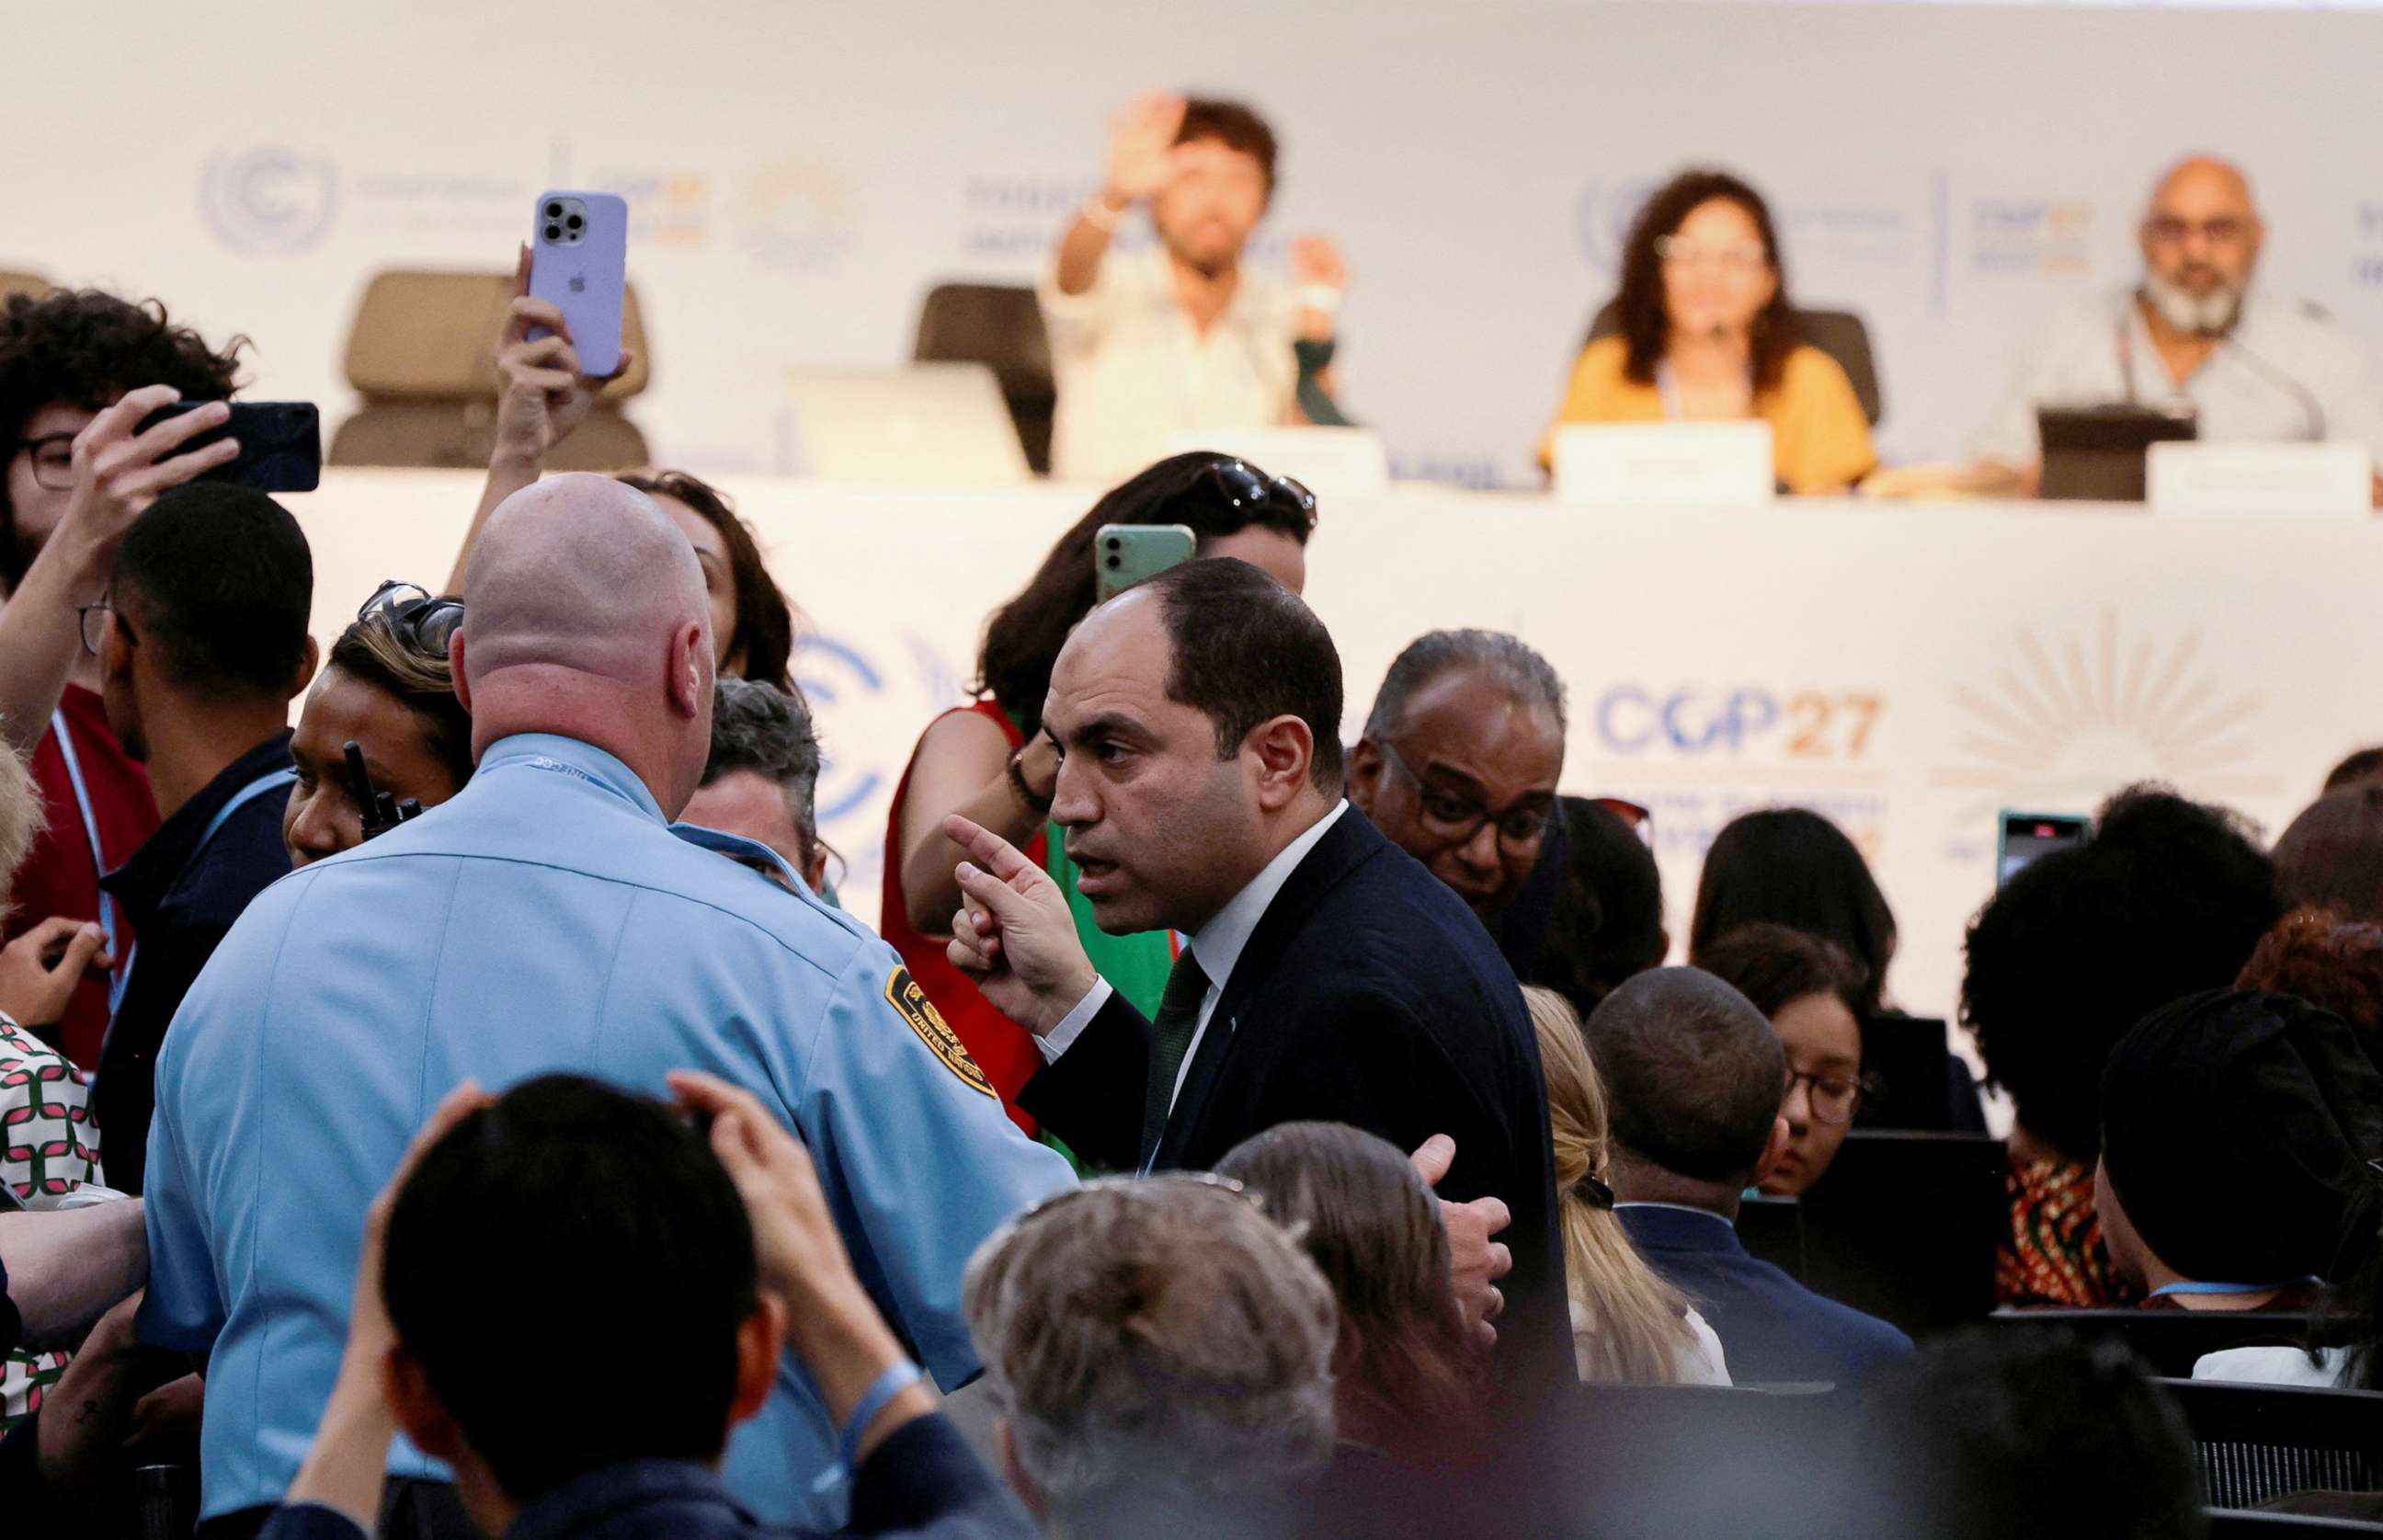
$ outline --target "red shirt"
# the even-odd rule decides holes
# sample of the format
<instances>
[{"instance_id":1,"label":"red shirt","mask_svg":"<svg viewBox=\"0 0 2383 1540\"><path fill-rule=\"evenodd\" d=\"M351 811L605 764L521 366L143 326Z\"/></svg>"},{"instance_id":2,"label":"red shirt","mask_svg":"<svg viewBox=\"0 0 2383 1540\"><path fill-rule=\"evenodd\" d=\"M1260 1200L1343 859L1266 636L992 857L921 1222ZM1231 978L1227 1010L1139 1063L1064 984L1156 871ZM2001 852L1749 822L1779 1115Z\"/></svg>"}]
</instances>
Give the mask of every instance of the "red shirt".
<instances>
[{"instance_id":1,"label":"red shirt","mask_svg":"<svg viewBox=\"0 0 2383 1540\"><path fill-rule=\"evenodd\" d=\"M924 936L909 924L902 887L901 826L910 771L907 767L890 807L879 933L901 955L915 981L921 987L997 1091L1008 1115L1029 1136L1037 1132L1035 1120L1016 1104L1017 1094L1044 1063L1031 1033L1004 1015L968 979L949 963L944 940ZM1024 740L996 702L986 698L960 709L982 714L1000 726L1014 749ZM1041 868L1046 857L1047 832L1041 828L1020 852L1030 863Z\"/></svg>"},{"instance_id":2,"label":"red shirt","mask_svg":"<svg viewBox=\"0 0 2383 1540\"><path fill-rule=\"evenodd\" d=\"M11 940L53 916L104 923L98 877L130 858L157 829L160 821L143 768L128 757L108 726L102 697L93 691L70 684L65 690L52 730L43 736L29 764L43 799L48 824L13 883L5 938ZM86 1069L96 1066L109 1017L107 982L94 974L79 984L58 1029L60 1048L70 1062ZM91 809L88 822L55 722L66 722L74 759ZM117 927L117 959L120 966L131 938L130 925L110 901L107 914Z\"/></svg>"}]
</instances>

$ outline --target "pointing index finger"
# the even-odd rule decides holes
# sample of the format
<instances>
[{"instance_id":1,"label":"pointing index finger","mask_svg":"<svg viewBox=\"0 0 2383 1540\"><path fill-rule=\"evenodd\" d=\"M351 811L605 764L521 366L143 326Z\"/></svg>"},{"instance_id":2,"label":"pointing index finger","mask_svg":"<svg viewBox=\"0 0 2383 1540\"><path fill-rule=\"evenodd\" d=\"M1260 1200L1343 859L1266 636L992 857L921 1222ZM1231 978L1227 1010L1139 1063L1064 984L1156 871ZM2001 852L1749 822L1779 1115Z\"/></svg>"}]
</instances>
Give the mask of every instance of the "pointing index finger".
<instances>
[{"instance_id":1,"label":"pointing index finger","mask_svg":"<svg viewBox=\"0 0 2383 1540\"><path fill-rule=\"evenodd\" d=\"M969 856L1005 883L1011 883L1020 873L1036 870L1013 845L997 835L958 814L952 814L945 819L944 830L945 836L968 853Z\"/></svg>"}]
</instances>

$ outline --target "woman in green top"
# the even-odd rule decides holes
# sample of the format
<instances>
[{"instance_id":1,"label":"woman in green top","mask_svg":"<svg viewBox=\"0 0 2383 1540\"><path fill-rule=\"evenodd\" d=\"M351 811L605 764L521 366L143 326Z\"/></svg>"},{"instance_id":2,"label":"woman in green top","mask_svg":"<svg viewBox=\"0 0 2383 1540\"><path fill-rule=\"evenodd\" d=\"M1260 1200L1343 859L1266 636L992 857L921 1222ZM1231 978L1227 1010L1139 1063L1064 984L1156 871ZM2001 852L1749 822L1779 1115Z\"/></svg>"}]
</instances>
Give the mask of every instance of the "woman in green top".
<instances>
[{"instance_id":1,"label":"woman in green top","mask_svg":"<svg viewBox=\"0 0 2383 1540\"><path fill-rule=\"evenodd\" d=\"M1247 560L1296 591L1304 585L1304 548L1315 524L1314 498L1296 483L1271 476L1227 455L1202 452L1165 459L1107 493L1059 539L1026 587L990 617L980 655L975 703L938 716L922 735L891 807L881 929L1002 1097L1013 1118L1031 1133L1034 1122L1017 1108L1014 1097L1043 1061L1029 1033L995 1010L945 959L944 948L962 899L953 872L965 855L943 836L942 821L955 811L998 833L1044 866L1068 895L1090 958L1111 985L1145 1012L1155 1010L1173 960L1175 940L1164 931L1113 937L1100 930L1076 891L1076 869L1065 851L1065 830L1047 819L1058 768L1058 751L1039 723L1052 668L1069 632L1095 603L1095 534L1105 524L1183 524L1193 531L1199 554Z\"/></svg>"}]
</instances>

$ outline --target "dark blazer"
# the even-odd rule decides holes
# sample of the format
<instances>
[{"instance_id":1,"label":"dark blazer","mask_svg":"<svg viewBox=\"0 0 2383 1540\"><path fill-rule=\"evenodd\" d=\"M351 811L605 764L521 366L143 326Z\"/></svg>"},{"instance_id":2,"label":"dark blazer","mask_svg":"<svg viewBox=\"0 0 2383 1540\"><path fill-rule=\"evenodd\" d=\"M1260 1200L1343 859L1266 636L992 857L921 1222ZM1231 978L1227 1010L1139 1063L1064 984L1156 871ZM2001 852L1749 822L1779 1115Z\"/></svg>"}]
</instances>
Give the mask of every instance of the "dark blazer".
<instances>
[{"instance_id":1,"label":"dark blazer","mask_svg":"<svg viewBox=\"0 0 2383 1540\"><path fill-rule=\"evenodd\" d=\"M1912 1350L1911 1338L1891 1324L1814 1293L1779 1268L1747 1253L1731 1221L1714 1214L1672 1207L1627 1204L1615 1211L1634 1244L1655 1271L1687 1295L1722 1341L1732 1383L1740 1386L1822 1382L1855 1386L1883 1363Z\"/></svg>"},{"instance_id":2,"label":"dark blazer","mask_svg":"<svg viewBox=\"0 0 2383 1540\"><path fill-rule=\"evenodd\" d=\"M1500 1381L1511 1390L1556 1385L1572 1378L1569 1319L1556 1226L1549 1115L1537 1041L1513 975L1480 922L1455 894L1351 807L1300 863L1265 914L1222 989L1156 1152L1155 1169L1207 1169L1244 1139L1288 1121L1322 1120L1352 1124L1410 1152L1436 1132L1451 1136L1458 1152L1440 1195L1457 1201L1496 1195L1513 1215L1503 1239L1514 1254L1500 1330ZM1097 1014L1067 1053L1028 1082L1019 1101L1082 1158L1115 1170L1136 1168L1148 1061L1150 1023L1118 994Z\"/></svg>"}]
</instances>

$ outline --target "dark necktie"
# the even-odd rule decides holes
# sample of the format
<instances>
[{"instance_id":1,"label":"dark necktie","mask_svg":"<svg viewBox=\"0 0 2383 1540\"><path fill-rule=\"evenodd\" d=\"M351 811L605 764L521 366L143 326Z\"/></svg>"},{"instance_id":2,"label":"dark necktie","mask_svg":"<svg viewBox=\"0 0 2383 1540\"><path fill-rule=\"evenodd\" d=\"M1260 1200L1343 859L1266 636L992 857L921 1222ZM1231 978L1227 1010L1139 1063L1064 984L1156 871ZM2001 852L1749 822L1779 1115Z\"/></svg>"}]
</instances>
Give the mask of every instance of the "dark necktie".
<instances>
[{"instance_id":1,"label":"dark necktie","mask_svg":"<svg viewBox=\"0 0 2383 1540\"><path fill-rule=\"evenodd\" d=\"M1145 1163L1155 1151L1167 1123L1179 1074L1197 1028L1199 1012L1211 981L1188 950L1177 958L1153 1022L1142 1147Z\"/></svg>"}]
</instances>

